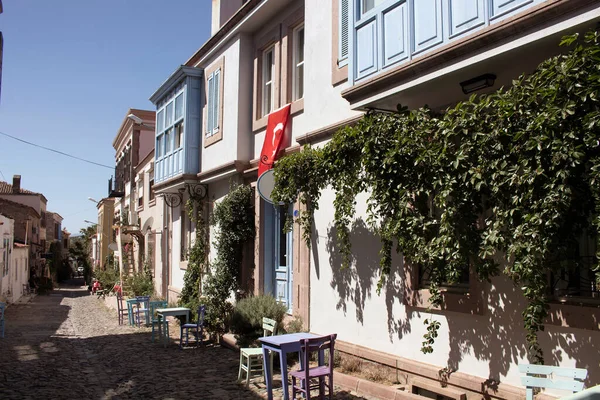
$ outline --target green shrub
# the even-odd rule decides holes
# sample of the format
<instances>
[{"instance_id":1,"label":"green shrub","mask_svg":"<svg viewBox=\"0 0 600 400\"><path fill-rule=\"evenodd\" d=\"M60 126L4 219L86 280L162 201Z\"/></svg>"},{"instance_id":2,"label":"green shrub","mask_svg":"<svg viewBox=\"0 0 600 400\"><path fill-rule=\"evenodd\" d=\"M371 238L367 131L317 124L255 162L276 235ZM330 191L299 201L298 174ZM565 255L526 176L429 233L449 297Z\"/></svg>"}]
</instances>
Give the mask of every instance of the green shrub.
<instances>
[{"instance_id":1,"label":"green shrub","mask_svg":"<svg viewBox=\"0 0 600 400\"><path fill-rule=\"evenodd\" d=\"M119 272L111 268L104 270L98 270L94 271L94 278L99 281L102 289L111 290L118 281L119 283Z\"/></svg>"},{"instance_id":2,"label":"green shrub","mask_svg":"<svg viewBox=\"0 0 600 400\"><path fill-rule=\"evenodd\" d=\"M150 296L154 294L154 286L152 276L147 274L143 272L137 272L130 276L128 276L125 282L126 288L127 286L128 295L137 296Z\"/></svg>"},{"instance_id":3,"label":"green shrub","mask_svg":"<svg viewBox=\"0 0 600 400\"><path fill-rule=\"evenodd\" d=\"M288 323L284 329L286 334L287 333L294 333L307 332L308 330L304 328L302 319L300 316L296 315L293 320Z\"/></svg>"},{"instance_id":4,"label":"green shrub","mask_svg":"<svg viewBox=\"0 0 600 400\"><path fill-rule=\"evenodd\" d=\"M231 319L231 330L235 335L238 346L247 346L253 343L259 337L263 336L263 332L262 323L263 317L271 318L277 322L278 330L280 329L283 319L287 311L285 305L278 303L271 295L260 295L262 296L250 297L240 300L235 307Z\"/></svg>"}]
</instances>

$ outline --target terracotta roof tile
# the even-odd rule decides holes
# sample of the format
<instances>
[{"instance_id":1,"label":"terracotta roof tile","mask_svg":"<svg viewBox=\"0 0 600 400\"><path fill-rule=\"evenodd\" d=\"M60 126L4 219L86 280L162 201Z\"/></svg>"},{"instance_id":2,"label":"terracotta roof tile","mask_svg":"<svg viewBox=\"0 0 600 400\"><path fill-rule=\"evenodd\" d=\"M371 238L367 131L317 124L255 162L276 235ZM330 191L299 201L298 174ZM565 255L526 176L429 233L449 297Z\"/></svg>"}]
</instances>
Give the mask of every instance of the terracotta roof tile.
<instances>
[{"instance_id":1,"label":"terracotta roof tile","mask_svg":"<svg viewBox=\"0 0 600 400\"><path fill-rule=\"evenodd\" d=\"M2 181L0 181L0 194L13 194L13 186L10 184L6 182ZM39 193L31 191L21 188L20 190L20 194L24 194L41 195L41 193Z\"/></svg>"}]
</instances>

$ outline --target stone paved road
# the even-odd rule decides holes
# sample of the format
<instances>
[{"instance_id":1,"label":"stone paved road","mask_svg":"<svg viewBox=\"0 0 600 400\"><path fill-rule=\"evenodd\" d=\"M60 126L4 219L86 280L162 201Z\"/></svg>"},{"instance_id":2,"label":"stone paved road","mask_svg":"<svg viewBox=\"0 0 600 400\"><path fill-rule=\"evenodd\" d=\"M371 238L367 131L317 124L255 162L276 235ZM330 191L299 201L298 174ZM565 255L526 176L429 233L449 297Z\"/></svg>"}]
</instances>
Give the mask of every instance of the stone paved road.
<instances>
[{"instance_id":1,"label":"stone paved road","mask_svg":"<svg viewBox=\"0 0 600 400\"><path fill-rule=\"evenodd\" d=\"M37 296L29 303L10 306L6 311L6 336L0 340L0 400L11 399L246 399L265 399L264 385L251 383L249 390L236 382L239 359L237 352L212 344L181 350L173 343L165 348L151 342L150 330L118 325L116 312L108 308L75 281L48 295ZM360 398L338 390L335 400Z\"/></svg>"}]
</instances>

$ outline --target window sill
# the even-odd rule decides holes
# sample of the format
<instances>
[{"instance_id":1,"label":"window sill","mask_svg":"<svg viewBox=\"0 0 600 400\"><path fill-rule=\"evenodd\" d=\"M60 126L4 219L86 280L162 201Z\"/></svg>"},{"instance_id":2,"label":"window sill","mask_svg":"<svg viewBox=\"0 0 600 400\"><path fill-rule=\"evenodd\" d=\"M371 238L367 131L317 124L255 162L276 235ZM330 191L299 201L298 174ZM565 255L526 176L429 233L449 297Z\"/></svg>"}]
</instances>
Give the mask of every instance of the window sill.
<instances>
[{"instance_id":1,"label":"window sill","mask_svg":"<svg viewBox=\"0 0 600 400\"><path fill-rule=\"evenodd\" d=\"M137 207L136 212L142 211L144 210L144 206L138 206L138 209Z\"/></svg>"},{"instance_id":2,"label":"window sill","mask_svg":"<svg viewBox=\"0 0 600 400\"><path fill-rule=\"evenodd\" d=\"M554 298L550 299L550 308L546 319L545 324L563 327L585 329L595 331L600 331L600 299L596 298L566 298Z\"/></svg>"},{"instance_id":3,"label":"window sill","mask_svg":"<svg viewBox=\"0 0 600 400\"><path fill-rule=\"evenodd\" d=\"M258 133L263 130L267 126L268 120L268 115L266 115L254 121L253 120L253 124L252 128L254 133ZM300 113L304 111L304 98L291 102L290 113L290 117Z\"/></svg>"},{"instance_id":4,"label":"window sill","mask_svg":"<svg viewBox=\"0 0 600 400\"><path fill-rule=\"evenodd\" d=\"M447 311L478 315L484 315L484 308L480 297L470 293L467 289L453 288L451 289L440 289L442 296L442 302L441 306L435 307L431 307L429 302L431 295L429 289L410 290L404 298L405 305L416 308L429 308L440 311ZM474 289L473 293L478 292Z\"/></svg>"},{"instance_id":5,"label":"window sill","mask_svg":"<svg viewBox=\"0 0 600 400\"><path fill-rule=\"evenodd\" d=\"M179 268L182 270L187 270L188 266L188 261L180 261L179 264Z\"/></svg>"},{"instance_id":6,"label":"window sill","mask_svg":"<svg viewBox=\"0 0 600 400\"><path fill-rule=\"evenodd\" d=\"M218 132L207 137L205 134L204 138L204 147L206 148L222 140L222 131L221 128Z\"/></svg>"},{"instance_id":7,"label":"window sill","mask_svg":"<svg viewBox=\"0 0 600 400\"><path fill-rule=\"evenodd\" d=\"M263 129L266 128L268 120L268 115L266 115L254 121L253 122L252 129L254 133L259 133L257 132Z\"/></svg>"},{"instance_id":8,"label":"window sill","mask_svg":"<svg viewBox=\"0 0 600 400\"><path fill-rule=\"evenodd\" d=\"M148 202L148 206L151 207L155 206L156 202L156 199L153 199Z\"/></svg>"}]
</instances>

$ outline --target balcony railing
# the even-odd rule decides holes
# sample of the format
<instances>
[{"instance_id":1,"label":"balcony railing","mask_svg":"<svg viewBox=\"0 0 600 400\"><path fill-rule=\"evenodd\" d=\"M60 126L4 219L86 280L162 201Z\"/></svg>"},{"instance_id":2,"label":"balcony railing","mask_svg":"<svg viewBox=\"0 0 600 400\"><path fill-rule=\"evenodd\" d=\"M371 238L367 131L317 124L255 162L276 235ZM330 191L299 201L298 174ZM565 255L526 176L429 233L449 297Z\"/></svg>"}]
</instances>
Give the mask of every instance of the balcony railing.
<instances>
[{"instance_id":1,"label":"balcony railing","mask_svg":"<svg viewBox=\"0 0 600 400\"><path fill-rule=\"evenodd\" d=\"M354 0L354 23L351 55L352 69L352 78L355 83L393 66L397 66L447 43L451 42L547 0L392 0L382 1Z\"/></svg>"},{"instance_id":2,"label":"balcony railing","mask_svg":"<svg viewBox=\"0 0 600 400\"><path fill-rule=\"evenodd\" d=\"M124 188L124 184L122 180L116 178L113 182L113 177L111 177L108 182L108 197L123 197L125 193Z\"/></svg>"}]
</instances>

